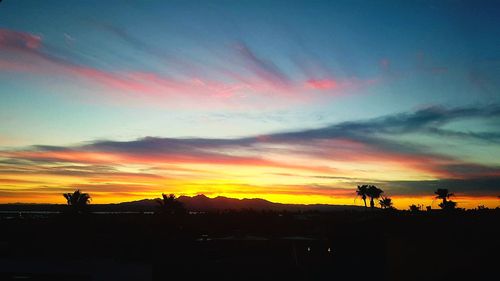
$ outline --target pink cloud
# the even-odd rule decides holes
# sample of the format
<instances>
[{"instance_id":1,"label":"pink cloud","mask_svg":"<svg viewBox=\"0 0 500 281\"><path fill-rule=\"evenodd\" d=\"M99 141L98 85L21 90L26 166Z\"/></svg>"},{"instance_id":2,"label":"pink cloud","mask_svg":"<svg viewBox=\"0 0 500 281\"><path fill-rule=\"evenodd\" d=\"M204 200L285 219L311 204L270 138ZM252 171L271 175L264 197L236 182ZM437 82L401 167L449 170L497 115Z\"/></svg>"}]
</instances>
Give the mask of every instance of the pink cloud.
<instances>
[{"instance_id":1,"label":"pink cloud","mask_svg":"<svg viewBox=\"0 0 500 281\"><path fill-rule=\"evenodd\" d=\"M267 167L298 170L332 174L339 173L337 169L319 164L315 165L308 165L291 163L281 160L275 160L254 156L240 156L227 154L215 151L181 151L163 152L157 151L153 153L121 151L90 150L74 149L61 151L13 151L0 153L0 157L62 163L98 164L113 165L117 163L126 163L158 165L169 164L200 164ZM464 173L449 168L453 166L465 166L473 170L465 176L499 176L499 170L484 170L482 166L474 166L454 158L440 155L424 154L414 154L381 149L368 143L345 138L327 139L310 142L305 147L299 143L286 143L294 147L287 151L287 155L305 156L324 161L377 165L388 167L393 167L397 170L415 171L441 178L459 178L464 177ZM275 143L276 141L269 137L262 136L257 138L260 143ZM283 150L264 149L262 153L283 153ZM343 174L350 174L346 169ZM283 143L279 139L277 143Z\"/></svg>"},{"instance_id":2,"label":"pink cloud","mask_svg":"<svg viewBox=\"0 0 500 281\"><path fill-rule=\"evenodd\" d=\"M91 91L97 93L105 93L102 97L120 97L109 100L115 102L135 102L139 101L148 104L191 107L198 105L211 108L226 107L234 108L259 105L272 106L287 106L297 103L303 103L314 102L331 94L328 90L335 90L336 96L340 91L356 89L370 84L370 80L366 81L354 78L338 79L327 78L323 79L308 78L305 82L291 80L289 76L271 61L258 56L254 51L244 44L239 44L237 48L239 59L228 62L229 66L217 68L213 71L221 75L218 79L203 77L203 74L193 70L195 66L191 65L189 73L173 76L152 72L125 70L109 71L75 63L52 55L42 48L42 37L31 34L4 29L0 29L0 50L5 51L0 56L0 70L14 72L82 79L92 87L105 87L106 91ZM240 72L229 67L234 63L240 64L244 71ZM325 95L307 95L310 90L325 92ZM130 95L121 95L125 93Z\"/></svg>"},{"instance_id":3,"label":"pink cloud","mask_svg":"<svg viewBox=\"0 0 500 281\"><path fill-rule=\"evenodd\" d=\"M304 88L310 90L317 91L321 91L329 94L330 96L333 92L334 95L344 95L352 93L352 91L358 90L366 87L374 85L382 81L378 78L365 80L354 77L350 78L334 79L333 78L319 79L311 79L307 80L304 84Z\"/></svg>"},{"instance_id":4,"label":"pink cloud","mask_svg":"<svg viewBox=\"0 0 500 281\"><path fill-rule=\"evenodd\" d=\"M345 138L335 139L318 141L315 146L319 148L318 151L309 149L306 153L325 159L329 159L335 161L348 162L366 164L376 164L392 166L403 169L418 171L428 175L445 178L459 178L463 177L463 173L458 173L450 170L448 167L454 165L464 165L471 166L471 164L448 156L429 154L415 154L393 151L389 149L382 149L369 143L353 140ZM476 176L484 176L497 175L498 171L488 171L488 173L480 173L474 175Z\"/></svg>"},{"instance_id":5,"label":"pink cloud","mask_svg":"<svg viewBox=\"0 0 500 281\"><path fill-rule=\"evenodd\" d=\"M8 48L20 50L31 50L38 49L41 45L42 38L39 36L27 33L9 30L0 28L0 47L4 48Z\"/></svg>"},{"instance_id":6,"label":"pink cloud","mask_svg":"<svg viewBox=\"0 0 500 281\"><path fill-rule=\"evenodd\" d=\"M317 80L315 79L311 79L307 81L306 82L306 87L313 89L320 90L325 90L334 89L338 87L338 82L332 79L321 79Z\"/></svg>"},{"instance_id":7,"label":"pink cloud","mask_svg":"<svg viewBox=\"0 0 500 281\"><path fill-rule=\"evenodd\" d=\"M75 150L53 151L20 151L0 152L0 157L8 158L23 159L35 161L44 161L56 163L72 163L102 165L113 165L119 163L150 164L160 165L165 164L202 164L221 165L240 166L269 167L329 173L335 172L335 169L323 166L306 165L287 163L263 158L255 156L238 156L215 152L194 152L144 153L120 152Z\"/></svg>"}]
</instances>

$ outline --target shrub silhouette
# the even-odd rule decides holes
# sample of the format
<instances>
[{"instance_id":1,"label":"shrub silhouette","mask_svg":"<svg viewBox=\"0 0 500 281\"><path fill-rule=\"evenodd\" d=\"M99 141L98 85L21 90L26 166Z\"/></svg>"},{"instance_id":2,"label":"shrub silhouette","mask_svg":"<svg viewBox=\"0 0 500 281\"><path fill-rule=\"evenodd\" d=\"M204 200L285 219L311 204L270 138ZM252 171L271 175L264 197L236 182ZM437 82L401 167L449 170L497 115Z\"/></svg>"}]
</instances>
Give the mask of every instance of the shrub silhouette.
<instances>
[{"instance_id":1,"label":"shrub silhouette","mask_svg":"<svg viewBox=\"0 0 500 281\"><path fill-rule=\"evenodd\" d=\"M419 205L421 204L417 205L413 204L409 206L409 210L412 212L418 212L422 210L423 206L424 205Z\"/></svg>"},{"instance_id":2,"label":"shrub silhouette","mask_svg":"<svg viewBox=\"0 0 500 281\"><path fill-rule=\"evenodd\" d=\"M88 206L91 200L91 196L87 193L83 193L79 190L77 190L72 193L67 193L63 194L64 197L67 201L68 206L69 206L72 213L79 214L84 213L88 211Z\"/></svg>"},{"instance_id":3,"label":"shrub silhouette","mask_svg":"<svg viewBox=\"0 0 500 281\"><path fill-rule=\"evenodd\" d=\"M449 200L444 202L443 202L438 205L440 207L445 210L452 210L456 208L457 203L453 201Z\"/></svg>"},{"instance_id":4,"label":"shrub silhouette","mask_svg":"<svg viewBox=\"0 0 500 281\"><path fill-rule=\"evenodd\" d=\"M379 199L379 203L382 209L393 209L393 203L391 198L382 196L380 200Z\"/></svg>"}]
</instances>

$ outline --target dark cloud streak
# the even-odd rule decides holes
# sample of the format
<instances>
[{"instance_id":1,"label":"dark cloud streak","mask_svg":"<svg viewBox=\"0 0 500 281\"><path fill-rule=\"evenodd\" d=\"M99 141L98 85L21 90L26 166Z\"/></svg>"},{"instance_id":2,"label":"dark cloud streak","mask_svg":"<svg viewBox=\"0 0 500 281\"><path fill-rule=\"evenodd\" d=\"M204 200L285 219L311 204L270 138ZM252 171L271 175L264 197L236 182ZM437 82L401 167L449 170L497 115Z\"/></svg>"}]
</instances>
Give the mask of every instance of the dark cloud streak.
<instances>
[{"instance_id":1,"label":"dark cloud streak","mask_svg":"<svg viewBox=\"0 0 500 281\"><path fill-rule=\"evenodd\" d=\"M408 112L367 120L346 122L332 125L323 128L271 134L259 136L231 139L184 138L180 139L148 137L132 141L121 141L101 140L79 146L68 147L52 146L34 146L25 150L29 152L52 152L56 153L81 152L113 153L143 157L163 157L167 160L172 157L181 161L214 161L219 164L256 165L281 165L257 156L252 157L235 155L226 151L231 150L250 151L264 155L267 151L284 153L283 148L271 148L275 144L299 147L289 151L295 153L299 151L307 155L328 159L328 151L336 149L335 144L328 146L321 142L325 140L346 140L361 144L364 151L356 151L357 146L349 147L345 157L352 161L358 161L358 158L349 158L349 153L373 153L372 158L387 155L397 161L405 162L405 158L412 159L411 164L418 168L427 166L429 171L436 171L451 178L444 176L440 180L432 181L385 182L394 194L407 193L411 194L418 193L438 185L462 192L477 193L490 193L499 191L500 166L490 165L465 161L454 157L430 152L427 148L416 140L412 142L399 141L398 137L404 134L426 134L438 139L454 138L461 140L464 136L487 142L489 146L494 144L500 134L500 130L482 133L456 132L442 129L442 126L454 121L475 119L496 120L500 117L500 106L494 105L455 108L448 108L436 106L426 108L413 112ZM62 160L55 157L32 157L29 153L25 156L9 156L12 151L0 151L3 165L12 166L29 170L30 165L49 164L53 162L73 162L72 158ZM46 173L66 175L92 173L104 175L119 172L106 170L106 166L95 165L88 168L60 166L46 169ZM137 176L152 177L152 174L142 174ZM336 179L341 179L335 175L331 175Z\"/></svg>"}]
</instances>

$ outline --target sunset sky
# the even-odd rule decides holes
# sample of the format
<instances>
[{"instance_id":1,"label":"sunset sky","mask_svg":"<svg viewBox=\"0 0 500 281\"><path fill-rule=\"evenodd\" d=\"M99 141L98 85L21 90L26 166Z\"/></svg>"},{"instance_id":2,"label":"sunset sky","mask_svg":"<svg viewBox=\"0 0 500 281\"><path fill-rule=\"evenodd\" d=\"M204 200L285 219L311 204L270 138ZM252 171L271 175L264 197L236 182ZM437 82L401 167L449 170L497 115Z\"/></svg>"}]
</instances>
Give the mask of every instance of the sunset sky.
<instances>
[{"instance_id":1,"label":"sunset sky","mask_svg":"<svg viewBox=\"0 0 500 281\"><path fill-rule=\"evenodd\" d=\"M61 193L80 189L91 194L93 203L119 202L158 197L162 192L183 195L227 196L237 198L263 198L274 202L301 203L362 204L361 200L354 201L356 185L375 184L393 199L397 208L406 209L411 203L438 206L431 198L436 188L448 188L454 195L459 207L500 206L500 19L500 2L494 1L404 1L317 1L5 1L0 2L0 203L23 202L66 203Z\"/></svg>"}]
</instances>

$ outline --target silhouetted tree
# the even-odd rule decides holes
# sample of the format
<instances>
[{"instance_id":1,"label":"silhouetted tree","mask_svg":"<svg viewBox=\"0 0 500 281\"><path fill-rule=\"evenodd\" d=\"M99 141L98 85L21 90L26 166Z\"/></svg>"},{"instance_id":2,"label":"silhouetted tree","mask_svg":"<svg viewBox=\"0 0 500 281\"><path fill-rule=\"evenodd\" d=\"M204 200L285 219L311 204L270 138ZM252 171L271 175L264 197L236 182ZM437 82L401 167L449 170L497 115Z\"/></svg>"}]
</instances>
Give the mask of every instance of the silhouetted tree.
<instances>
[{"instance_id":1,"label":"silhouetted tree","mask_svg":"<svg viewBox=\"0 0 500 281\"><path fill-rule=\"evenodd\" d=\"M435 191L436 197L436 199L442 199L443 201L438 206L446 210L455 209L457 204L454 201L448 200L451 196L454 196L454 194L449 192L448 189L438 189Z\"/></svg>"},{"instance_id":2,"label":"silhouetted tree","mask_svg":"<svg viewBox=\"0 0 500 281\"><path fill-rule=\"evenodd\" d=\"M88 211L88 204L90 203L91 199L90 195L87 193L83 193L79 190L74 191L76 192L71 193L67 193L63 194L64 197L67 201L68 206L70 207L72 212L77 213L83 213Z\"/></svg>"},{"instance_id":3,"label":"silhouetted tree","mask_svg":"<svg viewBox=\"0 0 500 281\"><path fill-rule=\"evenodd\" d=\"M418 212L422 210L423 206L419 204L420 205L418 205L413 204L409 206L409 210L412 212Z\"/></svg>"},{"instance_id":4,"label":"silhouetted tree","mask_svg":"<svg viewBox=\"0 0 500 281\"><path fill-rule=\"evenodd\" d=\"M361 197L364 202L365 208L365 209L367 208L366 199L367 199L368 185L363 185L359 186L358 184L356 192L357 196Z\"/></svg>"},{"instance_id":5,"label":"silhouetted tree","mask_svg":"<svg viewBox=\"0 0 500 281\"><path fill-rule=\"evenodd\" d=\"M174 215L183 214L187 211L186 210L183 203L178 200L174 194L170 194L167 196L166 194L162 194L162 199L158 199L155 201L159 204L160 208L160 212L164 214Z\"/></svg>"},{"instance_id":6,"label":"silhouetted tree","mask_svg":"<svg viewBox=\"0 0 500 281\"><path fill-rule=\"evenodd\" d=\"M373 185L369 185L367 189L367 196L370 197L370 206L372 210L375 206L374 199L378 199L383 192L384 191L380 189Z\"/></svg>"},{"instance_id":7,"label":"silhouetted tree","mask_svg":"<svg viewBox=\"0 0 500 281\"><path fill-rule=\"evenodd\" d=\"M391 198L382 196L380 200L379 199L379 203L382 209L392 209L393 207L393 203Z\"/></svg>"},{"instance_id":8,"label":"silhouetted tree","mask_svg":"<svg viewBox=\"0 0 500 281\"><path fill-rule=\"evenodd\" d=\"M438 206L445 210L452 210L456 208L457 203L451 200L448 200L448 201L440 203Z\"/></svg>"}]
</instances>

